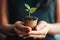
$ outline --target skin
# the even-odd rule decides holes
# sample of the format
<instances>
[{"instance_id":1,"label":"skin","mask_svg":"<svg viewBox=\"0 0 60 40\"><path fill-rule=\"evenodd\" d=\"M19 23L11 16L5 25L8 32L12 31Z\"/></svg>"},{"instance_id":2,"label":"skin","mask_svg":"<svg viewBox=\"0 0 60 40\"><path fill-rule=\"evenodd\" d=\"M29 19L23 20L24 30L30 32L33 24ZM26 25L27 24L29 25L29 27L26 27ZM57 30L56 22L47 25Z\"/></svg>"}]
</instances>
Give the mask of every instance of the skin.
<instances>
[{"instance_id":1,"label":"skin","mask_svg":"<svg viewBox=\"0 0 60 40\"><path fill-rule=\"evenodd\" d=\"M19 37L27 37L40 38L45 38L47 34L53 35L58 34L60 34L60 30L59 32L60 28L60 22L59 24L60 20L60 0L56 0L56 13L55 11L56 17L55 16L56 20L56 23L51 24L44 21L40 21L36 27L34 31L29 27L27 26L22 25L25 23L20 21L14 22L16 23L12 25L11 23L10 25L7 17L8 17L7 14L8 16L7 12L8 14L7 9L8 11L7 6L6 0L3 0L2 3L2 13L0 17L1 17L0 20L1 18L0 25L1 25L0 29L3 33L9 34L10 33L15 34L12 32L11 31L13 28L14 30L17 34ZM23 30L24 28L25 30L26 31ZM1 23L1 21L2 21L2 22ZM21 29L20 30L20 28L21 28ZM7 33L7 32L8 32L9 33ZM29 36L26 36L27 35Z\"/></svg>"}]
</instances>

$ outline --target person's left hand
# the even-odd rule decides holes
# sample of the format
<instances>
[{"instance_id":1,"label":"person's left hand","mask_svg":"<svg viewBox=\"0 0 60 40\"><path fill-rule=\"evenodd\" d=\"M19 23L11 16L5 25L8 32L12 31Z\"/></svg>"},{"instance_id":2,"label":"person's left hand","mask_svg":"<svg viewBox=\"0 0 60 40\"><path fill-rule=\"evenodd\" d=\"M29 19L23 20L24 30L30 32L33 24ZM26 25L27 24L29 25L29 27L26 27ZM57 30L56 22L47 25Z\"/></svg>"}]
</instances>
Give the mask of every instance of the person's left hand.
<instances>
[{"instance_id":1,"label":"person's left hand","mask_svg":"<svg viewBox=\"0 0 60 40\"><path fill-rule=\"evenodd\" d=\"M38 25L36 26L35 30L30 31L29 34L30 34L29 37L38 38L45 38L49 30L48 23L47 23L44 21L40 21Z\"/></svg>"}]
</instances>

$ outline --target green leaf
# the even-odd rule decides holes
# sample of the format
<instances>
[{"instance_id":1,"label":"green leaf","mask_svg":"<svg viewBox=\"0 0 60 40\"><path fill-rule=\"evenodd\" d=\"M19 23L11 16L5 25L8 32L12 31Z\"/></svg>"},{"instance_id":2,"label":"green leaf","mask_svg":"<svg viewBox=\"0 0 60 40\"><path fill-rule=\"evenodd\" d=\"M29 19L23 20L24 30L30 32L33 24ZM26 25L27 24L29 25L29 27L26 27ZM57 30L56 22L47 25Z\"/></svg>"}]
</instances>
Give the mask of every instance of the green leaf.
<instances>
[{"instance_id":1,"label":"green leaf","mask_svg":"<svg viewBox=\"0 0 60 40\"><path fill-rule=\"evenodd\" d=\"M35 12L37 8L32 7L31 9L30 7L29 13L34 13Z\"/></svg>"},{"instance_id":2,"label":"green leaf","mask_svg":"<svg viewBox=\"0 0 60 40\"><path fill-rule=\"evenodd\" d=\"M30 10L26 9L24 9L28 12Z\"/></svg>"},{"instance_id":3,"label":"green leaf","mask_svg":"<svg viewBox=\"0 0 60 40\"><path fill-rule=\"evenodd\" d=\"M30 6L28 4L24 4L27 9L30 9Z\"/></svg>"}]
</instances>

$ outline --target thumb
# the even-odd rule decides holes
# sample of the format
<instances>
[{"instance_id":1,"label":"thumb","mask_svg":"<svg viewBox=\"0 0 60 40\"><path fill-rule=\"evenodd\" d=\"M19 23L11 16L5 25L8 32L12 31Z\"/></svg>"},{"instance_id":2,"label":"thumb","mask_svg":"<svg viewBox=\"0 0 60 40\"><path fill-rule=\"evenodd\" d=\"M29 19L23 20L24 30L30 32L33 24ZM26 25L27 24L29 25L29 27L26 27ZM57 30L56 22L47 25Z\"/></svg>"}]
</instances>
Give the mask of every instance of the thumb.
<instances>
[{"instance_id":1,"label":"thumb","mask_svg":"<svg viewBox=\"0 0 60 40\"><path fill-rule=\"evenodd\" d=\"M44 21L40 21L36 27L35 29L38 30L40 30L46 26L48 24Z\"/></svg>"}]
</instances>

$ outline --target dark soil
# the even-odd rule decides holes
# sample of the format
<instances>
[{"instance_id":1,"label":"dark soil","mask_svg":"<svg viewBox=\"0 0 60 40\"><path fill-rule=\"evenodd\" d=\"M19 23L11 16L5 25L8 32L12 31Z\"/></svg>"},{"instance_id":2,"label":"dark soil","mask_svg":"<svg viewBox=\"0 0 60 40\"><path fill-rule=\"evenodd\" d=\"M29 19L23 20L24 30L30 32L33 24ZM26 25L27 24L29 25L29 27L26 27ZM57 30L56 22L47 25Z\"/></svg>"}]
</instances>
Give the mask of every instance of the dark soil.
<instances>
[{"instance_id":1,"label":"dark soil","mask_svg":"<svg viewBox=\"0 0 60 40\"><path fill-rule=\"evenodd\" d=\"M27 16L23 19L26 20L30 20L28 21L34 20L38 20L38 18L34 16Z\"/></svg>"}]
</instances>

